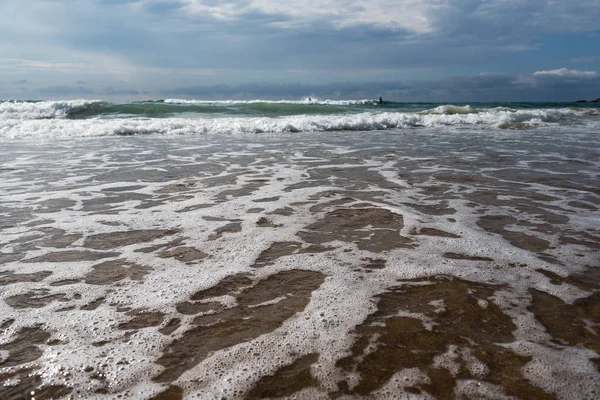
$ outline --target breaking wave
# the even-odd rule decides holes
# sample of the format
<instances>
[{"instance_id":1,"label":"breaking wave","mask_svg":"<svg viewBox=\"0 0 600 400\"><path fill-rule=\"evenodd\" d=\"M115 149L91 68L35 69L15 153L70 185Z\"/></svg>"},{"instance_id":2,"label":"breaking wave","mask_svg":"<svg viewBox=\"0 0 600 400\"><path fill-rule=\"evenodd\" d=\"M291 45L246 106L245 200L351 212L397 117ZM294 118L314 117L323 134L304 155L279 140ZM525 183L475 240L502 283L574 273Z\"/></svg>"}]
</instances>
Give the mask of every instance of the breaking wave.
<instances>
[{"instance_id":1,"label":"breaking wave","mask_svg":"<svg viewBox=\"0 0 600 400\"><path fill-rule=\"evenodd\" d=\"M345 131L367 131L427 127L461 126L468 127L476 126L480 129L493 128L523 128L562 123L568 123L586 114L583 110L558 109L503 110L493 109L469 113L408 113L400 112L364 113L341 115L302 115L271 117L224 117L202 118L153 118L87 119L76 120L60 119L32 120L12 119L0 120L0 138L9 139L112 136L117 135L186 135L283 133Z\"/></svg>"},{"instance_id":2,"label":"breaking wave","mask_svg":"<svg viewBox=\"0 0 600 400\"><path fill-rule=\"evenodd\" d=\"M335 100L311 98L300 100L192 100L176 99L137 101L122 103L114 103L98 100L30 101L0 101L0 120L81 119L89 119L174 118L224 118L265 117L273 118L286 117L295 117L291 125L320 125L324 123L316 116L329 116L333 122L324 125L340 125L354 124L356 120L369 121L365 129L372 125L389 126L404 126L407 120L416 120L415 125L429 125L432 120L428 115L436 115L441 124L455 123L455 117L466 123L490 123L491 120L500 119L504 122L523 122L530 119L534 122L553 122L559 119L576 118L582 116L597 116L600 107L573 108L564 103L544 106L533 103L511 104L491 104L479 103L474 106L462 104L404 103L386 101L381 104L374 100ZM307 121L297 121L300 116L307 116ZM347 122L340 122L340 115L345 118Z\"/></svg>"},{"instance_id":3,"label":"breaking wave","mask_svg":"<svg viewBox=\"0 0 600 400\"><path fill-rule=\"evenodd\" d=\"M93 105L100 105L104 103L99 100L67 100L63 101L44 101L34 102L10 101L0 102L0 120L11 119L18 119L25 120L34 119L44 119L63 118L73 113L84 110Z\"/></svg>"}]
</instances>

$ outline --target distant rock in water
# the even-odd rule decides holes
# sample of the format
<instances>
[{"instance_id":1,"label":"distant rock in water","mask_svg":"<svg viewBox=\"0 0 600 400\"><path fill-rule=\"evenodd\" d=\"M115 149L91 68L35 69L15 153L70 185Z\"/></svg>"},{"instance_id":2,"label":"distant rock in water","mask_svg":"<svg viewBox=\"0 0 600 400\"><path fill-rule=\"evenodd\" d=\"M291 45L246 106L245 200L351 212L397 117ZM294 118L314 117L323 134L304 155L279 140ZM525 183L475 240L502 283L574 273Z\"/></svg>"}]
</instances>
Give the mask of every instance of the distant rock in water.
<instances>
[{"instance_id":1,"label":"distant rock in water","mask_svg":"<svg viewBox=\"0 0 600 400\"><path fill-rule=\"evenodd\" d=\"M593 102L600 103L600 98L598 98L592 101Z\"/></svg>"},{"instance_id":2,"label":"distant rock in water","mask_svg":"<svg viewBox=\"0 0 600 400\"><path fill-rule=\"evenodd\" d=\"M589 101L585 100L578 100L575 102L580 103L586 103Z\"/></svg>"}]
</instances>

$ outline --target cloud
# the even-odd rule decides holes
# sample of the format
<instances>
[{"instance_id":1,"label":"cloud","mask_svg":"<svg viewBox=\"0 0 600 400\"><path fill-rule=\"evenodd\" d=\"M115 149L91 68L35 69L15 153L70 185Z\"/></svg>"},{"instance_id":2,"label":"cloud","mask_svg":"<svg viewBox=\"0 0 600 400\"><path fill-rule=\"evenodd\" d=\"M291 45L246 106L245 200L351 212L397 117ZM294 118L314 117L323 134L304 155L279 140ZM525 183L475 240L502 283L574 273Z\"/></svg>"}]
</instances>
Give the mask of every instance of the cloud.
<instances>
[{"instance_id":1,"label":"cloud","mask_svg":"<svg viewBox=\"0 0 600 400\"><path fill-rule=\"evenodd\" d=\"M530 82L531 86L537 89L545 89L552 90L558 93L571 93L582 99L589 98L597 99L600 92L600 73L596 71L588 71L572 70L565 68L537 71L530 76Z\"/></svg>"},{"instance_id":2,"label":"cloud","mask_svg":"<svg viewBox=\"0 0 600 400\"><path fill-rule=\"evenodd\" d=\"M211 0L183 0L189 13L196 15L209 15L216 19L229 21L246 19L248 15L262 15L274 17L270 25L282 28L298 28L312 25L316 21L323 21L339 29L353 26L372 25L393 29L406 30L417 33L425 33L432 32L435 28L429 15L448 7L437 1L403 0L390 1L386 0L372 0L368 1L358 0L308 0L300 1L240 0L215 1Z\"/></svg>"},{"instance_id":3,"label":"cloud","mask_svg":"<svg viewBox=\"0 0 600 400\"><path fill-rule=\"evenodd\" d=\"M588 71L570 70L566 68L562 68L558 69L543 71L536 71L533 75L537 77L552 76L558 77L581 78L596 78L600 77L599 73L595 71Z\"/></svg>"},{"instance_id":4,"label":"cloud","mask_svg":"<svg viewBox=\"0 0 600 400\"><path fill-rule=\"evenodd\" d=\"M515 44L503 46L500 47L500 49L511 52L521 52L532 51L537 50L541 48L542 44L538 43L534 44Z\"/></svg>"},{"instance_id":5,"label":"cloud","mask_svg":"<svg viewBox=\"0 0 600 400\"><path fill-rule=\"evenodd\" d=\"M0 58L0 69L8 69L23 68L47 70L54 70L64 72L72 72L73 70L85 68L85 64L81 63L62 63L44 61L13 58Z\"/></svg>"},{"instance_id":6,"label":"cloud","mask_svg":"<svg viewBox=\"0 0 600 400\"><path fill-rule=\"evenodd\" d=\"M204 99L252 99L259 98L266 99L299 98L311 97L337 99L355 99L384 97L390 99L405 101L418 101L433 102L446 101L450 102L469 101L570 101L581 98L596 98L600 90L600 74L590 77L575 76L579 83L567 82L561 75L543 75L537 74L520 75L501 73L481 73L468 76L453 76L436 79L405 80L370 82L343 82L323 84L311 84L295 83L281 84L259 83L236 85L212 85L185 87L168 90L164 90L159 93L163 97L180 97Z\"/></svg>"},{"instance_id":7,"label":"cloud","mask_svg":"<svg viewBox=\"0 0 600 400\"><path fill-rule=\"evenodd\" d=\"M28 98L81 98L112 98L128 100L156 98L237 99L299 99L308 97L338 99L352 99L377 98L382 95L384 99L407 101L438 102L515 101L568 101L597 98L600 91L600 74L594 71L561 70L543 70L528 74L515 74L490 72L468 75L458 75L435 78L381 80L377 81L355 80L343 80L321 83L285 82L276 83L266 80L262 82L234 84L188 84L148 90L146 85L126 82L109 86L102 82L90 82L85 87L81 84L67 84L36 88L34 84L29 84ZM18 96L17 90L14 95Z\"/></svg>"},{"instance_id":8,"label":"cloud","mask_svg":"<svg viewBox=\"0 0 600 400\"><path fill-rule=\"evenodd\" d=\"M409 31L418 34L425 34L456 29L468 21L479 25L486 24L490 28L508 27L518 25L546 31L594 31L599 14L597 0L581 0L577 2L548 0L498 0L494 1L478 0L299 0L278 1L274 0L179 0L185 5L184 10L193 15L209 16L222 21L244 20L248 14L260 14L273 16L277 19L271 24L284 28L296 28L309 25L316 21L330 22L337 29L355 26L368 25Z\"/></svg>"},{"instance_id":9,"label":"cloud","mask_svg":"<svg viewBox=\"0 0 600 400\"><path fill-rule=\"evenodd\" d=\"M573 63L589 63L600 62L600 56L581 56L583 57L579 57L571 58L569 61Z\"/></svg>"},{"instance_id":10,"label":"cloud","mask_svg":"<svg viewBox=\"0 0 600 400\"><path fill-rule=\"evenodd\" d=\"M81 86L59 85L55 85L57 86L45 87L37 89L38 92L46 94L55 95L87 95L94 94L94 90L92 89Z\"/></svg>"},{"instance_id":11,"label":"cloud","mask_svg":"<svg viewBox=\"0 0 600 400\"><path fill-rule=\"evenodd\" d=\"M147 94L147 92L143 92L143 93L137 90L133 89L117 89L111 87L105 88L102 93L109 96L137 96L141 94Z\"/></svg>"},{"instance_id":12,"label":"cloud","mask_svg":"<svg viewBox=\"0 0 600 400\"><path fill-rule=\"evenodd\" d=\"M576 2L549 0L496 0L287 0L82 0L75 2L60 0L29 0L26 5L20 0L5 0L9 11L0 16L0 37L4 37L9 50L1 53L32 60L60 60L65 64L85 65L85 70L99 69L123 74L135 69L162 68L168 69L267 68L308 69L306 67L360 69L377 58L380 66L391 67L450 65L456 62L472 63L488 61L498 51L509 53L536 50L541 46L535 36L548 32L594 31L600 17L600 8L595 0L580 0ZM100 68L90 53L119 62L105 64ZM24 56L27 52L37 57Z\"/></svg>"},{"instance_id":13,"label":"cloud","mask_svg":"<svg viewBox=\"0 0 600 400\"><path fill-rule=\"evenodd\" d=\"M126 81L128 90L159 93L167 88L209 87L222 82L241 90L258 91L258 87L240 87L246 82L266 82L277 92L283 92L272 82L321 86L340 81L375 82L438 82L434 93L457 91L449 82L457 82L465 75L465 91L476 82L491 85L504 79L507 88L530 87L559 82L579 88L581 78L572 74L567 76L533 75L530 71L543 72L573 62L570 45L583 49L596 49L600 8L596 0L402 0L113 0L4 0L0 21L0 81L9 82L22 79L51 86L87 87L104 96L107 87L120 88L119 81ZM476 76L480 70L507 71L505 76ZM402 94L419 92L418 87L397 87ZM369 92L369 87L348 88L348 93ZM0 84L0 97L5 97L4 89ZM593 64L582 69L599 69ZM73 86L76 81L89 82Z\"/></svg>"}]
</instances>

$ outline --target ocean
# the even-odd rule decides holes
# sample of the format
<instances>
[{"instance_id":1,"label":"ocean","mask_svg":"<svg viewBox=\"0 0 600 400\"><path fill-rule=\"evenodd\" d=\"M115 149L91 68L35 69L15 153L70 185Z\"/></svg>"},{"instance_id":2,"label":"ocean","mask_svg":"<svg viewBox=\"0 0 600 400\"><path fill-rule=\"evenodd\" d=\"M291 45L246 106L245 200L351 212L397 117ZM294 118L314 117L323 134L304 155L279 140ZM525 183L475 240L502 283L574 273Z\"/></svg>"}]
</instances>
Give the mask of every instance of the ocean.
<instances>
[{"instance_id":1,"label":"ocean","mask_svg":"<svg viewBox=\"0 0 600 400\"><path fill-rule=\"evenodd\" d=\"M409 103L310 99L298 100L211 101L171 99L121 103L89 101L0 101L0 399L92 398L97 399L245 399L268 398L321 399L442 399L449 398L598 399L600 390L600 103Z\"/></svg>"}]
</instances>

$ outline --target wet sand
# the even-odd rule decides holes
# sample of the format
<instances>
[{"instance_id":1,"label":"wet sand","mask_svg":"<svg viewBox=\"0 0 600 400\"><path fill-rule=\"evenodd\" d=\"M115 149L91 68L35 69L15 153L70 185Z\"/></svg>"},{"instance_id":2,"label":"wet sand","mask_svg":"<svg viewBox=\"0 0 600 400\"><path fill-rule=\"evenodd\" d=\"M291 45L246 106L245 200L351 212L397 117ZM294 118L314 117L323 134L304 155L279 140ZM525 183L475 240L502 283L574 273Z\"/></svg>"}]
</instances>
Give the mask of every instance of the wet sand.
<instances>
[{"instance_id":1,"label":"wet sand","mask_svg":"<svg viewBox=\"0 0 600 400\"><path fill-rule=\"evenodd\" d=\"M294 398L307 399L384 398L477 398L594 399L600 397L600 159L598 139L583 132L549 138L534 131L448 132L434 130L420 133L312 134L291 137L109 138L35 145L24 143L2 144L0 152L0 399L101 398L182 399Z\"/></svg>"}]
</instances>

